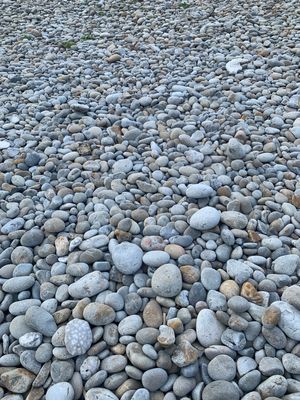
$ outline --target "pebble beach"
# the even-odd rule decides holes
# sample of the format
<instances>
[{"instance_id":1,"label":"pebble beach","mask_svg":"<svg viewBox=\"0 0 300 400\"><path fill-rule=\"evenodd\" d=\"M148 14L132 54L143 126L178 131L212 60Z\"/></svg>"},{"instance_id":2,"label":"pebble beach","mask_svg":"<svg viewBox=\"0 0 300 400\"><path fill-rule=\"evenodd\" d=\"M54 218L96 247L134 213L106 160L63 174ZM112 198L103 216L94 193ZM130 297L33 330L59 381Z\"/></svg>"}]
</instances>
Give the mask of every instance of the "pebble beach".
<instances>
[{"instance_id":1,"label":"pebble beach","mask_svg":"<svg viewBox=\"0 0 300 400\"><path fill-rule=\"evenodd\" d=\"M0 400L300 400L300 5L298 1L225 0L123 0L1 0L0 51Z\"/></svg>"}]
</instances>

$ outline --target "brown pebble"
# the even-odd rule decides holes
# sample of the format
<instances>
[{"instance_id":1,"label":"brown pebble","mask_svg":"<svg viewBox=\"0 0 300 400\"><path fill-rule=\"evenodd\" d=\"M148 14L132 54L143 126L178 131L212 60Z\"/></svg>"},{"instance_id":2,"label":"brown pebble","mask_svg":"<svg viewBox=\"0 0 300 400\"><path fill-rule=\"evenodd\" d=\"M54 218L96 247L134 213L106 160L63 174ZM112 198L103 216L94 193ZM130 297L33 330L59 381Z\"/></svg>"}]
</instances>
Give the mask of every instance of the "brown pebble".
<instances>
[{"instance_id":1,"label":"brown pebble","mask_svg":"<svg viewBox=\"0 0 300 400\"><path fill-rule=\"evenodd\" d=\"M112 347L111 346L111 350L114 354L121 355L122 355L126 353L126 346L120 343L118 343L118 344Z\"/></svg>"},{"instance_id":2,"label":"brown pebble","mask_svg":"<svg viewBox=\"0 0 300 400\"><path fill-rule=\"evenodd\" d=\"M264 312L262 316L262 324L267 328L272 328L278 324L280 319L281 313L280 309L278 307L274 306L271 305L271 306L267 308Z\"/></svg>"},{"instance_id":3,"label":"brown pebble","mask_svg":"<svg viewBox=\"0 0 300 400\"><path fill-rule=\"evenodd\" d=\"M300 208L300 194L293 194L292 199L292 201L291 201L293 205L297 208Z\"/></svg>"},{"instance_id":4,"label":"brown pebble","mask_svg":"<svg viewBox=\"0 0 300 400\"><path fill-rule=\"evenodd\" d=\"M168 253L172 259L177 259L181 256L185 254L185 250L182 246L174 244L167 244L169 245L165 246L164 251Z\"/></svg>"},{"instance_id":5,"label":"brown pebble","mask_svg":"<svg viewBox=\"0 0 300 400\"><path fill-rule=\"evenodd\" d=\"M239 285L233 280L225 280L221 285L219 289L220 292L225 295L226 298L228 299L234 296L238 296L240 291Z\"/></svg>"},{"instance_id":6,"label":"brown pebble","mask_svg":"<svg viewBox=\"0 0 300 400\"><path fill-rule=\"evenodd\" d=\"M127 379L124 383L119 386L115 392L116 396L120 398L122 397L124 393L130 390L136 390L140 388L141 386L141 382L138 381L133 379Z\"/></svg>"},{"instance_id":7,"label":"brown pebble","mask_svg":"<svg viewBox=\"0 0 300 400\"><path fill-rule=\"evenodd\" d=\"M241 291L241 296L245 297L247 300L256 304L260 304L263 302L263 298L262 297L257 291L255 287L249 282L245 282L242 286Z\"/></svg>"},{"instance_id":8,"label":"brown pebble","mask_svg":"<svg viewBox=\"0 0 300 400\"><path fill-rule=\"evenodd\" d=\"M199 281L200 275L200 273L199 269L189 265L185 265L180 267L180 272L181 270L183 280L184 282L192 284L198 281Z\"/></svg>"},{"instance_id":9,"label":"brown pebble","mask_svg":"<svg viewBox=\"0 0 300 400\"><path fill-rule=\"evenodd\" d=\"M146 305L143 311L143 319L145 323L146 326L155 328L159 328L160 326L163 322L163 316L161 307L157 302L156 300L150 300Z\"/></svg>"},{"instance_id":10,"label":"brown pebble","mask_svg":"<svg viewBox=\"0 0 300 400\"><path fill-rule=\"evenodd\" d=\"M176 334L179 334L183 332L184 331L184 327L182 321L178 318L172 318L167 321L167 326L168 326L173 329Z\"/></svg>"},{"instance_id":11,"label":"brown pebble","mask_svg":"<svg viewBox=\"0 0 300 400\"><path fill-rule=\"evenodd\" d=\"M199 352L196 348L191 345L191 343L186 340L183 340L178 346L173 353L172 357L172 361L180 368L192 364L197 360L199 356Z\"/></svg>"},{"instance_id":12,"label":"brown pebble","mask_svg":"<svg viewBox=\"0 0 300 400\"><path fill-rule=\"evenodd\" d=\"M121 60L121 56L118 54L113 54L107 58L106 61L109 63L113 63Z\"/></svg>"},{"instance_id":13,"label":"brown pebble","mask_svg":"<svg viewBox=\"0 0 300 400\"><path fill-rule=\"evenodd\" d=\"M116 238L120 243L126 241L131 241L132 237L132 234L130 232L126 232L119 229L116 229L114 233Z\"/></svg>"},{"instance_id":14,"label":"brown pebble","mask_svg":"<svg viewBox=\"0 0 300 400\"><path fill-rule=\"evenodd\" d=\"M251 230L249 231L248 232L248 236L250 241L256 243L261 241L262 240L260 235L256 232Z\"/></svg>"}]
</instances>

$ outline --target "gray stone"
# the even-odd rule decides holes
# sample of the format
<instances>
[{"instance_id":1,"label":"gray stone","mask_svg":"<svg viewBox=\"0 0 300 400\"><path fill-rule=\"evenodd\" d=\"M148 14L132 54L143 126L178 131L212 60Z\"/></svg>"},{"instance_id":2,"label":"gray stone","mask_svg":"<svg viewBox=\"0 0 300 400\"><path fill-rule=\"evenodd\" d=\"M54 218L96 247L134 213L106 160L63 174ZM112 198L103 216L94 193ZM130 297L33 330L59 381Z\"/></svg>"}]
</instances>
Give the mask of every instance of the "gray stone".
<instances>
[{"instance_id":1,"label":"gray stone","mask_svg":"<svg viewBox=\"0 0 300 400\"><path fill-rule=\"evenodd\" d=\"M64 230L65 228L65 224L63 220L59 218L54 217L47 220L44 225L44 230L48 233L58 233Z\"/></svg>"},{"instance_id":2,"label":"gray stone","mask_svg":"<svg viewBox=\"0 0 300 400\"><path fill-rule=\"evenodd\" d=\"M125 318L119 323L118 328L120 335L135 335L141 328L143 324L143 322L140 316L138 315L130 315Z\"/></svg>"},{"instance_id":3,"label":"gray stone","mask_svg":"<svg viewBox=\"0 0 300 400\"><path fill-rule=\"evenodd\" d=\"M19 277L14 277L9 279L5 281L2 287L2 288L5 292L12 293L17 293L26 290L30 288L34 285L35 281L34 277L30 276L21 276Z\"/></svg>"},{"instance_id":4,"label":"gray stone","mask_svg":"<svg viewBox=\"0 0 300 400\"><path fill-rule=\"evenodd\" d=\"M103 326L112 323L115 319L116 314L114 310L109 306L104 304L94 303L90 303L84 308L83 315L84 319L93 325L98 326Z\"/></svg>"},{"instance_id":5,"label":"gray stone","mask_svg":"<svg viewBox=\"0 0 300 400\"><path fill-rule=\"evenodd\" d=\"M36 361L35 356L35 351L33 350L24 350L20 355L20 364L29 371L35 374L38 374L40 370L42 365L38 362Z\"/></svg>"},{"instance_id":6,"label":"gray stone","mask_svg":"<svg viewBox=\"0 0 300 400\"><path fill-rule=\"evenodd\" d=\"M25 318L26 324L33 329L39 332L45 336L50 337L54 334L57 329L57 326L53 316L41 307L33 306L26 311Z\"/></svg>"},{"instance_id":7,"label":"gray stone","mask_svg":"<svg viewBox=\"0 0 300 400\"><path fill-rule=\"evenodd\" d=\"M242 376L255 369L256 369L257 365L256 361L250 357L246 356L242 356L237 359L237 369L240 376Z\"/></svg>"},{"instance_id":8,"label":"gray stone","mask_svg":"<svg viewBox=\"0 0 300 400\"><path fill-rule=\"evenodd\" d=\"M43 242L44 238L44 234L40 229L34 228L30 230L26 232L25 232L20 241L22 246L30 247L34 247L39 245Z\"/></svg>"},{"instance_id":9,"label":"gray stone","mask_svg":"<svg viewBox=\"0 0 300 400\"><path fill-rule=\"evenodd\" d=\"M43 337L41 333L35 332L29 332L27 333L26 333L19 338L19 341L20 345L26 348L37 348L42 342Z\"/></svg>"},{"instance_id":10,"label":"gray stone","mask_svg":"<svg viewBox=\"0 0 300 400\"><path fill-rule=\"evenodd\" d=\"M90 357L86 357L80 367L80 374L83 380L87 380L91 378L99 369L100 365L100 360L98 356L88 356Z\"/></svg>"},{"instance_id":11,"label":"gray stone","mask_svg":"<svg viewBox=\"0 0 300 400\"><path fill-rule=\"evenodd\" d=\"M179 294L182 288L182 278L181 273L179 268L173 264L164 264L157 269L154 273L151 280L151 286L155 293L160 296L165 297L174 297Z\"/></svg>"},{"instance_id":12,"label":"gray stone","mask_svg":"<svg viewBox=\"0 0 300 400\"><path fill-rule=\"evenodd\" d=\"M18 339L22 336L27 333L32 332L32 328L31 327L27 325L24 315L20 315L13 318L14 319L10 322L9 329L9 330L11 334L14 338Z\"/></svg>"},{"instance_id":13,"label":"gray stone","mask_svg":"<svg viewBox=\"0 0 300 400\"><path fill-rule=\"evenodd\" d=\"M190 226L195 229L200 230L207 230L211 229L215 227L219 224L221 216L221 215L220 211L212 207L207 206L194 213L190 219Z\"/></svg>"},{"instance_id":14,"label":"gray stone","mask_svg":"<svg viewBox=\"0 0 300 400\"><path fill-rule=\"evenodd\" d=\"M237 283L241 284L248 280L252 275L253 272L251 268L246 264L241 261L232 259L231 259L227 261L226 266L226 270L230 277L234 278L235 279Z\"/></svg>"},{"instance_id":15,"label":"gray stone","mask_svg":"<svg viewBox=\"0 0 300 400\"><path fill-rule=\"evenodd\" d=\"M31 249L23 246L18 246L12 251L11 256L11 260L13 264L17 265L23 263L32 263L33 259L33 254Z\"/></svg>"},{"instance_id":16,"label":"gray stone","mask_svg":"<svg viewBox=\"0 0 300 400\"><path fill-rule=\"evenodd\" d=\"M207 347L217 344L221 344L221 337L226 327L218 321L214 312L208 309L204 309L199 312L197 319L196 327L197 337L199 341L202 346Z\"/></svg>"},{"instance_id":17,"label":"gray stone","mask_svg":"<svg viewBox=\"0 0 300 400\"><path fill-rule=\"evenodd\" d=\"M286 393L288 384L287 383L287 379L280 375L275 375L267 379L258 386L256 390L259 392L263 399L267 398L272 396L282 398L282 396Z\"/></svg>"},{"instance_id":18,"label":"gray stone","mask_svg":"<svg viewBox=\"0 0 300 400\"><path fill-rule=\"evenodd\" d=\"M293 275L296 270L300 265L300 258L298 255L294 254L288 254L290 255L285 255L277 258L274 262L273 267L275 273L282 274Z\"/></svg>"},{"instance_id":19,"label":"gray stone","mask_svg":"<svg viewBox=\"0 0 300 400\"><path fill-rule=\"evenodd\" d=\"M229 158L233 160L237 159L242 160L244 157L246 153L245 148L236 138L231 138L228 143L227 145L226 152ZM243 69L242 68L239 63L235 60L230 60L226 65L227 70L231 73L235 73L241 69Z\"/></svg>"},{"instance_id":20,"label":"gray stone","mask_svg":"<svg viewBox=\"0 0 300 400\"><path fill-rule=\"evenodd\" d=\"M76 318L66 324L65 331L65 336L64 341L68 352L73 356L85 354L91 346L93 338L92 337L92 331L87 321Z\"/></svg>"},{"instance_id":21,"label":"gray stone","mask_svg":"<svg viewBox=\"0 0 300 400\"><path fill-rule=\"evenodd\" d=\"M300 310L300 286L296 285L291 285L293 286L288 287L284 290L282 295L281 298L282 301L287 302L299 310Z\"/></svg>"},{"instance_id":22,"label":"gray stone","mask_svg":"<svg viewBox=\"0 0 300 400\"><path fill-rule=\"evenodd\" d=\"M170 255L167 252L158 250L152 250L154 251L150 251L144 254L143 259L144 264L148 265L148 266L156 268L164 264L166 264L168 263L170 259Z\"/></svg>"},{"instance_id":23,"label":"gray stone","mask_svg":"<svg viewBox=\"0 0 300 400\"><path fill-rule=\"evenodd\" d=\"M281 317L278 325L287 336L292 339L299 341L300 339L300 311L293 306L288 303L281 301L273 302L272 305L279 308L281 312Z\"/></svg>"},{"instance_id":24,"label":"gray stone","mask_svg":"<svg viewBox=\"0 0 300 400\"><path fill-rule=\"evenodd\" d=\"M282 363L285 370L290 373L294 375L299 375L300 373L300 357L294 354L287 353L282 356Z\"/></svg>"},{"instance_id":25,"label":"gray stone","mask_svg":"<svg viewBox=\"0 0 300 400\"><path fill-rule=\"evenodd\" d=\"M241 313L246 312L249 308L249 304L248 300L247 300L241 296L233 296L228 300L228 304L227 302L229 308L236 313Z\"/></svg>"},{"instance_id":26,"label":"gray stone","mask_svg":"<svg viewBox=\"0 0 300 400\"><path fill-rule=\"evenodd\" d=\"M74 398L74 390L71 384L67 382L59 382L49 387L46 394L46 400L56 400L60 399L69 400L73 400Z\"/></svg>"},{"instance_id":27,"label":"gray stone","mask_svg":"<svg viewBox=\"0 0 300 400\"><path fill-rule=\"evenodd\" d=\"M152 368L154 369L150 369L143 373L142 379L142 383L145 388L152 392L153 392L160 389L166 382L168 378L168 374L167 373L164 369L160 368Z\"/></svg>"},{"instance_id":28,"label":"gray stone","mask_svg":"<svg viewBox=\"0 0 300 400\"><path fill-rule=\"evenodd\" d=\"M284 349L287 343L287 339L283 332L280 328L276 327L268 329L268 328L263 327L262 330L262 334L269 344L275 348L276 349Z\"/></svg>"},{"instance_id":29,"label":"gray stone","mask_svg":"<svg viewBox=\"0 0 300 400\"><path fill-rule=\"evenodd\" d=\"M140 247L133 243L124 242L115 246L114 246L111 252L113 262L116 268L123 274L128 275L136 273L140 268L142 264L143 252Z\"/></svg>"},{"instance_id":30,"label":"gray stone","mask_svg":"<svg viewBox=\"0 0 300 400\"><path fill-rule=\"evenodd\" d=\"M115 396L113 392L107 389L103 388L92 388L86 392L85 399L86 400L119 400L117 396Z\"/></svg>"},{"instance_id":31,"label":"gray stone","mask_svg":"<svg viewBox=\"0 0 300 400\"><path fill-rule=\"evenodd\" d=\"M201 272L201 282L206 289L209 290L217 290L219 287L221 283L221 277L220 273L216 270L212 268L204 268Z\"/></svg>"},{"instance_id":32,"label":"gray stone","mask_svg":"<svg viewBox=\"0 0 300 400\"><path fill-rule=\"evenodd\" d=\"M218 355L209 362L208 367L208 373L209 375L214 381L219 380L231 381L234 380L236 373L236 365L233 359L227 355Z\"/></svg>"},{"instance_id":33,"label":"gray stone","mask_svg":"<svg viewBox=\"0 0 300 400\"><path fill-rule=\"evenodd\" d=\"M142 389L137 389L131 398L131 400L150 400L150 394L148 390L144 388L140 388Z\"/></svg>"},{"instance_id":34,"label":"gray stone","mask_svg":"<svg viewBox=\"0 0 300 400\"><path fill-rule=\"evenodd\" d=\"M81 299L87 297L91 297L103 291L108 288L109 282L105 279L100 271L94 271L89 273L70 285L68 289L70 295L74 298Z\"/></svg>"},{"instance_id":35,"label":"gray stone","mask_svg":"<svg viewBox=\"0 0 300 400\"><path fill-rule=\"evenodd\" d=\"M200 183L198 184L193 184L189 185L186 191L186 196L190 198L200 199L205 198L207 198L213 195L214 191L210 186L205 184Z\"/></svg>"},{"instance_id":36,"label":"gray stone","mask_svg":"<svg viewBox=\"0 0 300 400\"><path fill-rule=\"evenodd\" d=\"M51 368L50 371L51 377L54 383L62 382L66 382L70 380L72 378L74 371L74 364L70 361L63 361L55 359L54 360L51 364Z\"/></svg>"},{"instance_id":37,"label":"gray stone","mask_svg":"<svg viewBox=\"0 0 300 400\"><path fill-rule=\"evenodd\" d=\"M246 344L246 340L245 336L243 332L238 332L228 328L222 333L221 340L221 342L232 350L239 351L245 348Z\"/></svg>"},{"instance_id":38,"label":"gray stone","mask_svg":"<svg viewBox=\"0 0 300 400\"><path fill-rule=\"evenodd\" d=\"M257 370L252 370L241 377L238 382L239 388L245 392L249 392L257 387L261 381L261 373Z\"/></svg>"},{"instance_id":39,"label":"gray stone","mask_svg":"<svg viewBox=\"0 0 300 400\"><path fill-rule=\"evenodd\" d=\"M243 229L247 226L248 222L248 218L243 214L239 212L235 211L223 211L221 215L221 222L227 225L231 228L238 229Z\"/></svg>"},{"instance_id":40,"label":"gray stone","mask_svg":"<svg viewBox=\"0 0 300 400\"><path fill-rule=\"evenodd\" d=\"M176 378L176 379L173 385L173 391L175 395L181 399L182 399L189 393L193 390L196 385L196 379L192 377L189 378L181 375Z\"/></svg>"},{"instance_id":41,"label":"gray stone","mask_svg":"<svg viewBox=\"0 0 300 400\"><path fill-rule=\"evenodd\" d=\"M233 383L222 380L218 380L208 384L204 389L202 393L202 400L223 400L227 399L234 400L239 400L240 398L240 394L238 389Z\"/></svg>"},{"instance_id":42,"label":"gray stone","mask_svg":"<svg viewBox=\"0 0 300 400\"><path fill-rule=\"evenodd\" d=\"M259 369L261 373L265 376L282 375L284 374L284 369L281 362L278 358L272 357L264 357L260 360L259 365Z\"/></svg>"},{"instance_id":43,"label":"gray stone","mask_svg":"<svg viewBox=\"0 0 300 400\"><path fill-rule=\"evenodd\" d=\"M227 309L227 303L225 295L215 290L209 290L209 291L207 295L206 301L210 310L217 311L226 311Z\"/></svg>"},{"instance_id":44,"label":"gray stone","mask_svg":"<svg viewBox=\"0 0 300 400\"><path fill-rule=\"evenodd\" d=\"M14 219L13 219L2 226L1 230L1 234L2 233L6 235L12 232L14 232L21 229L24 225L25 224L25 220L22 218L18 217Z\"/></svg>"},{"instance_id":45,"label":"gray stone","mask_svg":"<svg viewBox=\"0 0 300 400\"><path fill-rule=\"evenodd\" d=\"M113 355L104 359L101 364L101 369L104 370L110 374L120 372L124 370L127 364L127 358L121 355Z\"/></svg>"}]
</instances>

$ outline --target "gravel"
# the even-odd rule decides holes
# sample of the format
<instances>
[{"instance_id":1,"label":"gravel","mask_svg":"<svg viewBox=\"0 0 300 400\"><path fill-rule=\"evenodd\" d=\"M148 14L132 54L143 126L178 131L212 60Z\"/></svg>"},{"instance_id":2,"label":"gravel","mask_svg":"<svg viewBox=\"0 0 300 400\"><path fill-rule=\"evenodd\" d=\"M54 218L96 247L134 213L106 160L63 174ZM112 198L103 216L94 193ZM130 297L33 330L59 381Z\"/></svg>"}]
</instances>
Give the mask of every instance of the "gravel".
<instances>
[{"instance_id":1,"label":"gravel","mask_svg":"<svg viewBox=\"0 0 300 400\"><path fill-rule=\"evenodd\" d=\"M299 397L300 267L300 121L298 3L294 0L272 4L268 2L227 2L155 1L75 0L71 2L6 1L2 3L0 85L0 399L48 400L63 398L69 400L176 400L231 400L294 399Z\"/></svg>"}]
</instances>

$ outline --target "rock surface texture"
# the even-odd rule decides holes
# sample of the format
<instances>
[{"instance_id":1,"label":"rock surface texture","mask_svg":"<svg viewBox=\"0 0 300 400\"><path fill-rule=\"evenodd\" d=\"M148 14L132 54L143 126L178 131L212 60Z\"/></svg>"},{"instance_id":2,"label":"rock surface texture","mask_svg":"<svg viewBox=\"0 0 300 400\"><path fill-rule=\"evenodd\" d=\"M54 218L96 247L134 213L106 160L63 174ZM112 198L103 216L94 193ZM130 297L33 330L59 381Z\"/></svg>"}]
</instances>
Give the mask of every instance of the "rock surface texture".
<instances>
[{"instance_id":1,"label":"rock surface texture","mask_svg":"<svg viewBox=\"0 0 300 400\"><path fill-rule=\"evenodd\" d=\"M1 5L0 88L0 400L300 400L300 78L299 1L135 0L82 0L62 1L2 0Z\"/></svg>"}]
</instances>

